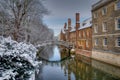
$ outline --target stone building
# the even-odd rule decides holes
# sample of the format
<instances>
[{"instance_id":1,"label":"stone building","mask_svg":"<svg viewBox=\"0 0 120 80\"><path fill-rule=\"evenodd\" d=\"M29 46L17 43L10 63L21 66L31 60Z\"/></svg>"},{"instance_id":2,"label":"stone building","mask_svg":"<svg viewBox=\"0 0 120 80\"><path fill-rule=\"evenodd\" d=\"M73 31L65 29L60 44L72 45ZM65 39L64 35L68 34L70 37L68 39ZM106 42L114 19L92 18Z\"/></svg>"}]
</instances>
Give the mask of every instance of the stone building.
<instances>
[{"instance_id":1,"label":"stone building","mask_svg":"<svg viewBox=\"0 0 120 80\"><path fill-rule=\"evenodd\" d=\"M93 19L89 18L85 20L81 23L80 22L80 16L79 15L81 14L77 13L76 14L76 20L75 27L71 26L71 20L69 17L68 22L68 27L66 23L64 25L64 36L66 36L65 39L66 37L66 41L68 41L72 43L73 43L76 48L76 49L80 50L78 49L82 50L86 50L91 51L92 49L92 20ZM61 31L61 33L63 37L63 33ZM63 40L62 38L61 40Z\"/></svg>"},{"instance_id":2,"label":"stone building","mask_svg":"<svg viewBox=\"0 0 120 80\"><path fill-rule=\"evenodd\" d=\"M92 21L93 25L92 30L92 39L93 43L92 41L93 46L92 57L102 61L116 65L119 65L120 67L120 0L100 0L100 1L93 5L92 6Z\"/></svg>"}]
</instances>

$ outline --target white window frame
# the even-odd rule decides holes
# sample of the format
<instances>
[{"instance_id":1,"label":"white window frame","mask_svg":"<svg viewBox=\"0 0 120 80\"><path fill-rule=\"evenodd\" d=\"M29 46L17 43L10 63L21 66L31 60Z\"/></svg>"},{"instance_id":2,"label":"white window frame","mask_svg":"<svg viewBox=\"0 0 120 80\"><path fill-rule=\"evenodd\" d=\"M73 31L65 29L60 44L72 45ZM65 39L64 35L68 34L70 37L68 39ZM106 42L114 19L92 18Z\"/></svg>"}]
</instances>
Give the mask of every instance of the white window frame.
<instances>
[{"instance_id":1,"label":"white window frame","mask_svg":"<svg viewBox=\"0 0 120 80\"><path fill-rule=\"evenodd\" d=\"M105 15L107 12L107 7L103 7L102 10L102 15Z\"/></svg>"},{"instance_id":2,"label":"white window frame","mask_svg":"<svg viewBox=\"0 0 120 80\"><path fill-rule=\"evenodd\" d=\"M103 32L107 32L107 22L103 22L102 25L102 30Z\"/></svg>"},{"instance_id":3,"label":"white window frame","mask_svg":"<svg viewBox=\"0 0 120 80\"><path fill-rule=\"evenodd\" d=\"M103 46L107 46L108 44L108 40L109 39L105 38L103 40ZM106 42L106 40L107 40L107 41Z\"/></svg>"},{"instance_id":4,"label":"white window frame","mask_svg":"<svg viewBox=\"0 0 120 80\"><path fill-rule=\"evenodd\" d=\"M120 38L120 37L117 37L115 42L116 46L116 47L120 47L118 43L119 43L118 38Z\"/></svg>"},{"instance_id":5,"label":"white window frame","mask_svg":"<svg viewBox=\"0 0 120 80\"><path fill-rule=\"evenodd\" d=\"M98 33L98 25L96 23L94 26L94 33Z\"/></svg>"},{"instance_id":6,"label":"white window frame","mask_svg":"<svg viewBox=\"0 0 120 80\"><path fill-rule=\"evenodd\" d=\"M118 18L115 18L115 30L120 30L120 28L118 28L118 19L120 19L120 17L116 17Z\"/></svg>"},{"instance_id":7,"label":"white window frame","mask_svg":"<svg viewBox=\"0 0 120 80\"><path fill-rule=\"evenodd\" d=\"M120 3L120 0L117 0L115 4L115 10L120 10L120 8L118 8L117 4Z\"/></svg>"},{"instance_id":8,"label":"white window frame","mask_svg":"<svg viewBox=\"0 0 120 80\"><path fill-rule=\"evenodd\" d=\"M98 46L98 42L99 43L98 39L99 38L95 39L95 46Z\"/></svg>"},{"instance_id":9,"label":"white window frame","mask_svg":"<svg viewBox=\"0 0 120 80\"><path fill-rule=\"evenodd\" d=\"M98 17L98 13L96 11L94 14L93 12L93 17L96 18Z\"/></svg>"}]
</instances>

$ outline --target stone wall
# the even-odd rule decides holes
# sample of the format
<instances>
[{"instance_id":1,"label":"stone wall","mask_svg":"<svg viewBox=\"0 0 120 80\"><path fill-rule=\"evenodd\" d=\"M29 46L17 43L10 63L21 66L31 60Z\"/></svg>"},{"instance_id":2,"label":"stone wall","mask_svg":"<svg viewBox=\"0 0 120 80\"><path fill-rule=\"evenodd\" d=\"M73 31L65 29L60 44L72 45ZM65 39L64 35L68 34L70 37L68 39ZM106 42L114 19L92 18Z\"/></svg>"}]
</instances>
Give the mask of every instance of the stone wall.
<instances>
[{"instance_id":1,"label":"stone wall","mask_svg":"<svg viewBox=\"0 0 120 80\"><path fill-rule=\"evenodd\" d=\"M110 52L101 51L93 50L92 53L92 58L93 58L97 60L105 62L113 65L118 66L120 67L120 54L118 54Z\"/></svg>"},{"instance_id":2,"label":"stone wall","mask_svg":"<svg viewBox=\"0 0 120 80\"><path fill-rule=\"evenodd\" d=\"M116 3L117 2L114 1L110 2L106 4L105 5L100 7L97 9L93 11L92 10L92 15L94 15L94 13L97 13L98 14L97 18L95 18L93 17L93 22L92 33L93 37L92 35L92 41L93 49L101 50L106 51L110 51L118 53L120 53L120 47L116 46L116 43L117 37L120 37L120 30L116 30L116 26L115 22L117 17L120 17L120 10L116 10ZM106 22L107 24L107 30L105 33L103 30L103 22ZM107 46L104 46L103 43L104 38L107 38L108 39L107 44ZM103 7L106 7L107 11L106 14L103 15L102 12ZM96 34L94 31L95 24L99 25L98 26L98 31ZM95 40L98 39L98 43L97 47L95 44Z\"/></svg>"}]
</instances>

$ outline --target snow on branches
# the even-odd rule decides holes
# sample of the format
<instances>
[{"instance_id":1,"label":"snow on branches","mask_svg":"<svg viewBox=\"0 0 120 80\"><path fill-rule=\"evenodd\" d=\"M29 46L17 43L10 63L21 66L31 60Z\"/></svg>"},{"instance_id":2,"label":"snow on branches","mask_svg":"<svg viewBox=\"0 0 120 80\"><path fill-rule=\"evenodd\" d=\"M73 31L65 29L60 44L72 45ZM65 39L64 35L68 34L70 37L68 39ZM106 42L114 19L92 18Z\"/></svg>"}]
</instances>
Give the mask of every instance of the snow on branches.
<instances>
[{"instance_id":1,"label":"snow on branches","mask_svg":"<svg viewBox=\"0 0 120 80\"><path fill-rule=\"evenodd\" d=\"M2 76L0 76L0 79L5 79L10 78L7 80L12 79L12 80L21 79L19 80L23 79L23 76L25 79L26 75L28 75L26 76L30 75L35 66L37 66L38 62L36 60L36 55L37 49L31 44L27 44L23 42L21 42L19 43L13 40L12 41L10 37L6 38L0 37L0 74L2 74ZM7 76L9 77L6 77Z\"/></svg>"}]
</instances>

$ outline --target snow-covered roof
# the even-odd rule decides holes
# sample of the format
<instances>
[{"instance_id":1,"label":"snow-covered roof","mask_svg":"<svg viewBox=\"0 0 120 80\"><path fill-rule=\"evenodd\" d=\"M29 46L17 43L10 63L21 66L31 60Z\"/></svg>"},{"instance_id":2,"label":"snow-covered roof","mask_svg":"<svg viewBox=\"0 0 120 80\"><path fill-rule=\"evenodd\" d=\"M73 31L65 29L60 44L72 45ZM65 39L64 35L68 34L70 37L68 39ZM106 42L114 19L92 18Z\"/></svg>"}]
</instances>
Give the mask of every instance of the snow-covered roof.
<instances>
[{"instance_id":1,"label":"snow-covered roof","mask_svg":"<svg viewBox=\"0 0 120 80\"><path fill-rule=\"evenodd\" d=\"M116 0L101 0L96 3L92 5L92 10L104 5L105 4L108 2L114 1Z\"/></svg>"},{"instance_id":2,"label":"snow-covered roof","mask_svg":"<svg viewBox=\"0 0 120 80\"><path fill-rule=\"evenodd\" d=\"M79 30L82 29L84 29L92 26L92 18L89 18L85 20L81 23L80 22L80 26ZM72 30L69 32L74 32L76 30L75 27L72 27Z\"/></svg>"},{"instance_id":3,"label":"snow-covered roof","mask_svg":"<svg viewBox=\"0 0 120 80\"><path fill-rule=\"evenodd\" d=\"M69 32L74 32L76 30L75 27L72 27L71 31Z\"/></svg>"},{"instance_id":4,"label":"snow-covered roof","mask_svg":"<svg viewBox=\"0 0 120 80\"><path fill-rule=\"evenodd\" d=\"M80 26L79 30L82 29L87 28L92 26L92 18L89 18L85 20L81 23L80 22Z\"/></svg>"}]
</instances>

